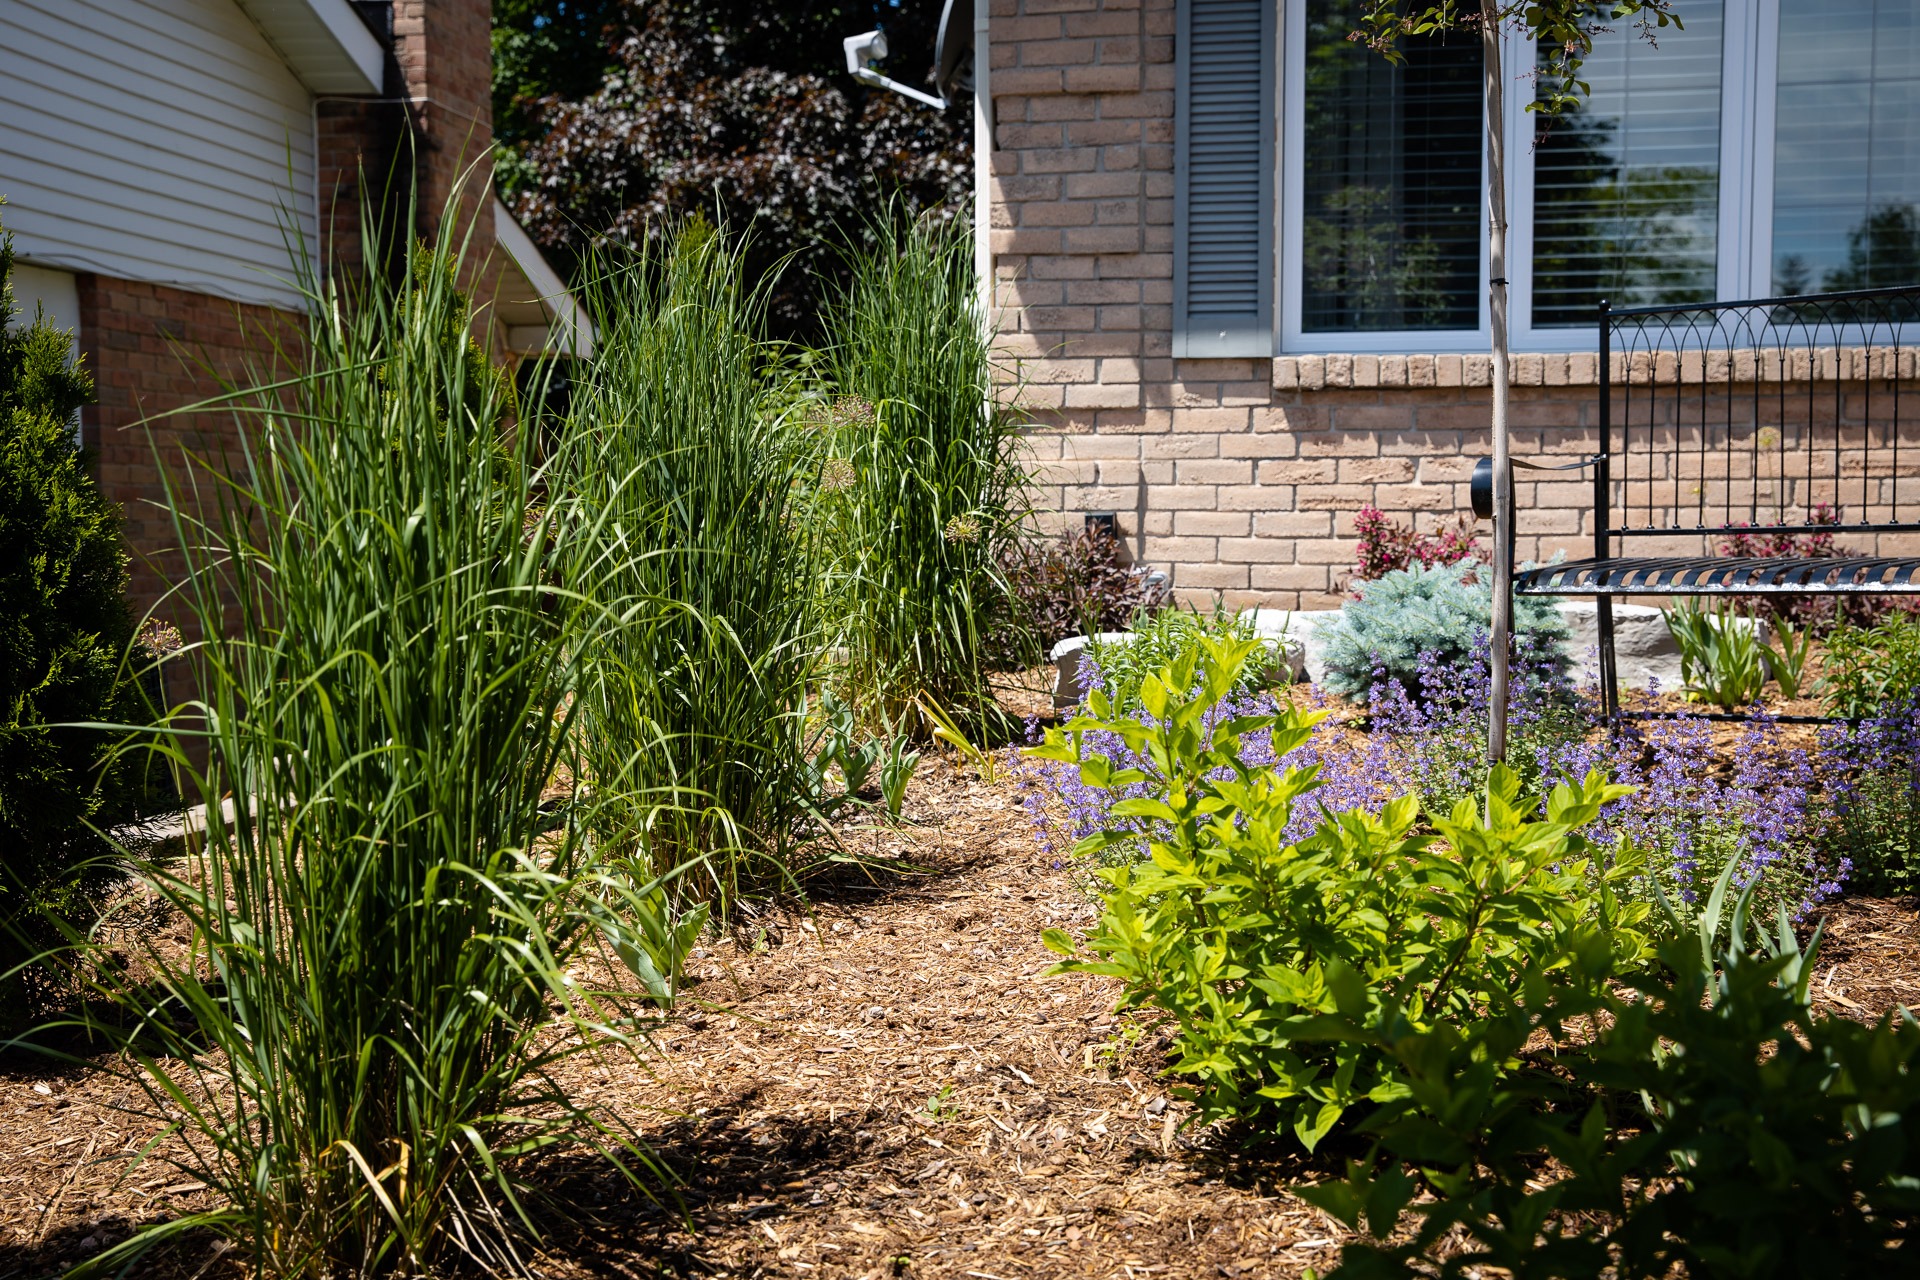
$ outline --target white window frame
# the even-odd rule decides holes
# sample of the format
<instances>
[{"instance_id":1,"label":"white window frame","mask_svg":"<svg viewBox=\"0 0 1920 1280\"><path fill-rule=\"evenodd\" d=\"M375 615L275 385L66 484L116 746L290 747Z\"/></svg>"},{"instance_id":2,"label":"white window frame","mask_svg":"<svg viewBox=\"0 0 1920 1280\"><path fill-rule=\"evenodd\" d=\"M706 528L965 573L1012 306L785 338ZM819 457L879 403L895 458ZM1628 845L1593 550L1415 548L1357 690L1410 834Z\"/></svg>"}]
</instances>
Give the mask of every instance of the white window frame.
<instances>
[{"instance_id":1,"label":"white window frame","mask_svg":"<svg viewBox=\"0 0 1920 1280\"><path fill-rule=\"evenodd\" d=\"M1771 233L1774 118L1778 55L1778 0L1724 0L1718 246L1715 297L1722 300L1764 298L1772 293ZM1302 329L1305 0L1277 0L1282 6L1278 45L1280 129L1276 354L1484 353L1491 341L1487 302L1482 292L1479 326L1474 330L1308 333ZM1508 170L1508 253L1510 346L1518 352L1573 352L1595 349L1594 327L1536 328L1532 323L1533 178L1532 115L1525 110L1532 96L1533 40L1510 34L1502 42L1508 77L1505 105ZM1481 239L1480 278L1489 276L1485 235Z\"/></svg>"}]
</instances>

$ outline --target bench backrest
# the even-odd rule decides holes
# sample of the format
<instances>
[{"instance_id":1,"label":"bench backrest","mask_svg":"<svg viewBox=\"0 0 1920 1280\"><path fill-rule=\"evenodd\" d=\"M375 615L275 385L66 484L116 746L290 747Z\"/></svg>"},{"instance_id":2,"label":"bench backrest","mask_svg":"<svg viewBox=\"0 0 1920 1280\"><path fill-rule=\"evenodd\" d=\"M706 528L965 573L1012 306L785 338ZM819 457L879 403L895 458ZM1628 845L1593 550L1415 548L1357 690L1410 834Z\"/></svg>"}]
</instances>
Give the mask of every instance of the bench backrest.
<instances>
[{"instance_id":1,"label":"bench backrest","mask_svg":"<svg viewBox=\"0 0 1920 1280\"><path fill-rule=\"evenodd\" d=\"M1920 531L1920 289L1919 285L1782 299L1612 310L1602 303L1599 318L1601 373L1595 537L1602 555L1609 539L1709 537L1743 524L1757 534L1802 532L1813 527L1860 535ZM1620 545L1619 554L1647 554L1655 547Z\"/></svg>"}]
</instances>

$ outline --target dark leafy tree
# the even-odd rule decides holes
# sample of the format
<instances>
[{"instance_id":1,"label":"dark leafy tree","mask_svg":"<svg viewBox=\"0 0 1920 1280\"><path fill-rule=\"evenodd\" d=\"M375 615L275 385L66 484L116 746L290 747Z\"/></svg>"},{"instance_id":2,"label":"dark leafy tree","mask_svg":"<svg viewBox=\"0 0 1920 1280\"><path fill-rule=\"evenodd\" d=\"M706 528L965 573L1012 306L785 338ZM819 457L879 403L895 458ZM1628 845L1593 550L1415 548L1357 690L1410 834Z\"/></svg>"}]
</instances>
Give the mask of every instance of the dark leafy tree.
<instances>
[{"instance_id":1,"label":"dark leafy tree","mask_svg":"<svg viewBox=\"0 0 1920 1280\"><path fill-rule=\"evenodd\" d=\"M496 97L504 102L501 135L511 152L502 169L515 211L542 245L567 262L601 238L632 242L702 212L751 237L747 268L762 279L779 270L770 305L772 325L787 337L811 335L819 302L842 277L841 250L868 233L873 209L896 197L911 211L955 207L972 184L969 115L963 106L940 112L857 84L846 74L840 40L884 18L895 76L914 81L930 67L939 6L931 0L884 10L815 2L768 6L739 0L511 0L496 9L496 46L509 54L496 68Z\"/></svg>"},{"instance_id":2,"label":"dark leafy tree","mask_svg":"<svg viewBox=\"0 0 1920 1280\"><path fill-rule=\"evenodd\" d=\"M493 121L495 138L503 147L501 186L516 190L528 176L520 152L544 132L543 117L554 103L581 100L597 92L604 78L618 67L619 20L628 8L627 0L493 0Z\"/></svg>"}]
</instances>

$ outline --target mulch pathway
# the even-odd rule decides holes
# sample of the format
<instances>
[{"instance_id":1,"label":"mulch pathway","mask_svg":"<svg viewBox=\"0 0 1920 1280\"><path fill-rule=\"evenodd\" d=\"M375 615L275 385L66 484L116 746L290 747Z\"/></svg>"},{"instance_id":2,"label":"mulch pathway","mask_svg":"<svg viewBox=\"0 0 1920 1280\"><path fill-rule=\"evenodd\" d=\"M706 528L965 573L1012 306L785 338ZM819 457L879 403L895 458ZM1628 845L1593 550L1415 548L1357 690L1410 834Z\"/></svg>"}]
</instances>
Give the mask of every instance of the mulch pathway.
<instances>
[{"instance_id":1,"label":"mulch pathway","mask_svg":"<svg viewBox=\"0 0 1920 1280\"><path fill-rule=\"evenodd\" d=\"M1182 1132L1183 1106L1170 1102L1158 1074L1164 1061L1145 1021L1113 1017L1114 983L1080 976L1046 977L1054 958L1038 941L1044 927L1087 925L1095 911L1069 871L1040 855L1010 786L987 786L942 760L917 778L907 829L847 833L850 846L916 863L926 873L816 888L810 910L743 923L739 938L706 949L695 994L714 1006L666 1033L657 1081L604 1081L612 1100L685 1180L679 1194L698 1234L669 1211L638 1203L610 1178L583 1181L573 1203L605 1202L587 1224L554 1241L545 1258L555 1276L689 1274L845 1276L1289 1276L1333 1261L1344 1232L1321 1213L1241 1169L1213 1134Z\"/></svg>"},{"instance_id":2,"label":"mulch pathway","mask_svg":"<svg viewBox=\"0 0 1920 1280\"><path fill-rule=\"evenodd\" d=\"M1218 1131L1183 1128L1186 1111L1166 1095L1161 1048L1148 1018L1113 1015L1114 982L1081 975L1046 977L1053 958L1038 942L1044 927L1084 928L1095 910L1073 872L1040 853L1008 780L984 783L946 756L928 760L913 783L904 827L854 823L840 833L848 851L912 864L913 871L840 871L801 909L762 907L692 962L698 982L644 1065L574 1062L569 1084L638 1129L679 1184L656 1204L596 1166L555 1161L539 1178L570 1211L554 1225L536 1269L549 1277L757 1276L906 1277L1290 1277L1334 1262L1344 1230L1283 1189L1301 1170L1272 1159L1244 1159ZM18 1056L0 1061L0 1280L56 1274L142 1222L206 1206L206 1193L155 1163L121 1176L152 1127L115 1109L121 1086L97 1075ZM1913 903L1850 897L1832 905L1813 990L1824 1007L1859 1018L1920 1000L1920 922ZM216 1280L239 1273L201 1240L187 1240L142 1272L169 1280Z\"/></svg>"}]
</instances>

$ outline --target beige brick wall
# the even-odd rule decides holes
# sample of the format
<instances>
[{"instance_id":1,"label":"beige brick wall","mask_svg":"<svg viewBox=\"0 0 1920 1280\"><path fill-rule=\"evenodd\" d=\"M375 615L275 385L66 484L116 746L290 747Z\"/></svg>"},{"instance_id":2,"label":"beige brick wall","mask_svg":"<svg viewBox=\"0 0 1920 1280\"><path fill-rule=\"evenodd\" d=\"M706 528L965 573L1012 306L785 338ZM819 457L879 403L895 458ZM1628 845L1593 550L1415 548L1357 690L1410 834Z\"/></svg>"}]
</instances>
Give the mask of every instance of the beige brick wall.
<instances>
[{"instance_id":1,"label":"beige brick wall","mask_svg":"<svg viewBox=\"0 0 1920 1280\"><path fill-rule=\"evenodd\" d=\"M1008 397L1030 411L1037 501L1047 522L1069 528L1090 511L1113 511L1135 559L1165 569L1185 599L1323 608L1345 591L1355 553L1352 518L1368 502L1426 529L1465 512L1472 460L1488 452L1488 355L1312 355L1263 360L1172 359L1174 0L991 0L993 120L991 238ZM1597 448L1597 354L1518 354L1511 370L1514 455L1550 463L1575 459ZM1591 555L1591 487L1582 474L1520 471L1520 556ZM1785 367L1690 367L1680 372L1729 382L1916 373L1873 366L1867 353L1801 353ZM1835 476L1813 476L1784 494L1794 504L1834 495ZM1640 500L1663 490L1652 475L1631 472ZM1619 366L1615 376L1671 377L1673 369ZM1712 478L1696 477L1674 489L1684 502Z\"/></svg>"}]
</instances>

